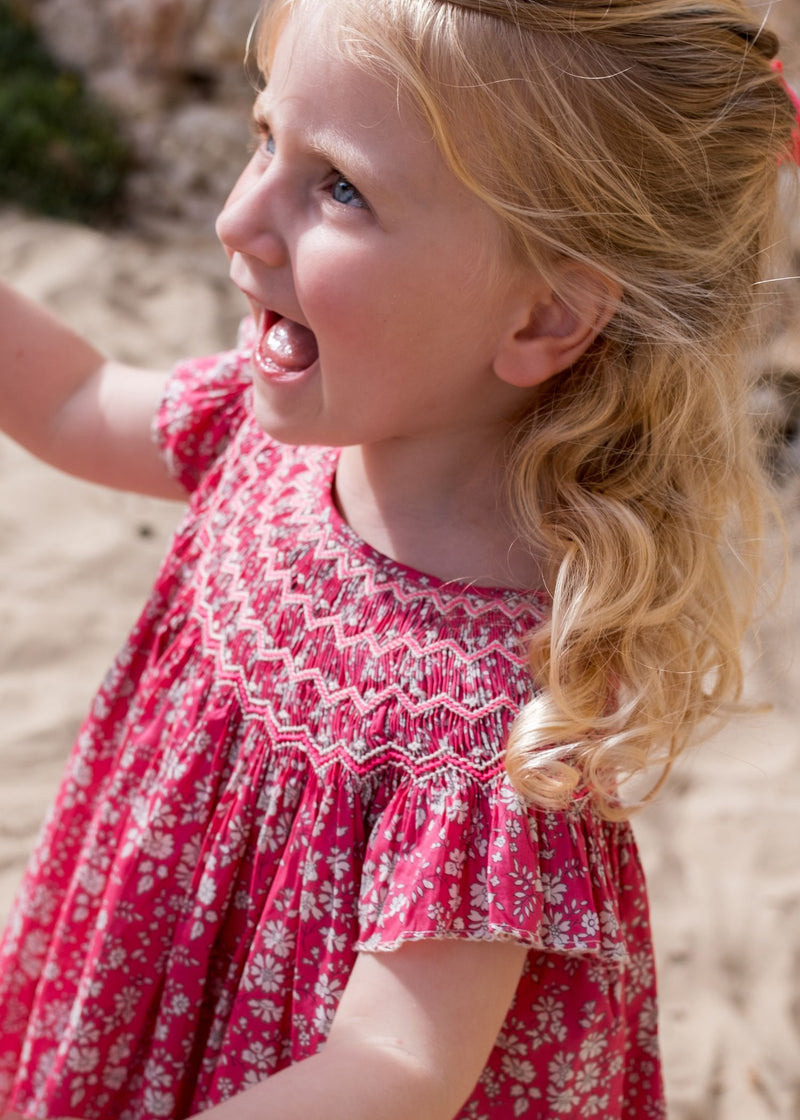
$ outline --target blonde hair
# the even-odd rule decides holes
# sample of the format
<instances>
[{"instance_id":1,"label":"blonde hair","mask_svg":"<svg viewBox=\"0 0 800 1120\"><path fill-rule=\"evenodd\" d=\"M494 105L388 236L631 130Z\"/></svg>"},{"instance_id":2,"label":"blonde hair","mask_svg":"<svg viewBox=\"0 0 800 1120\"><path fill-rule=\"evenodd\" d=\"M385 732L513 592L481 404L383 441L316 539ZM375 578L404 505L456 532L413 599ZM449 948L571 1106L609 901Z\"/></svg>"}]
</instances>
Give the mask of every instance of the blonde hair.
<instances>
[{"instance_id":1,"label":"blonde hair","mask_svg":"<svg viewBox=\"0 0 800 1120\"><path fill-rule=\"evenodd\" d=\"M622 290L620 305L605 331L572 368L545 384L535 406L516 430L509 454L509 492L520 535L546 561L553 612L530 637L529 661L537 692L515 721L507 746L507 769L515 786L537 805L564 806L579 788L591 793L607 816L621 815L617 783L655 763L666 773L701 723L732 708L742 689L741 642L755 603L766 494L747 412L744 345L775 214L779 165L790 149L793 109L770 65L778 43L736 0L429 0L336 0L339 44L352 58L389 76L414 97L455 174L499 216L512 252L544 273L564 300L579 300L581 282ZM278 19L307 0L278 0L270 12Z\"/></svg>"}]
</instances>

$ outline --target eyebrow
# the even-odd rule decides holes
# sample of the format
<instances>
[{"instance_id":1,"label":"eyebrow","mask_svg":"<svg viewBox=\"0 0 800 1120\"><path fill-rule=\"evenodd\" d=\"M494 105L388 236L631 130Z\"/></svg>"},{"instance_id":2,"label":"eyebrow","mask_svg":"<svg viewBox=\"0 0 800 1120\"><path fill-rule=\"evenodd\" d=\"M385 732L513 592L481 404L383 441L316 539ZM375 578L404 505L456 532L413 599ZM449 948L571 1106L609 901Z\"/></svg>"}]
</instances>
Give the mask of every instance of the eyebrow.
<instances>
[{"instance_id":1,"label":"eyebrow","mask_svg":"<svg viewBox=\"0 0 800 1120\"><path fill-rule=\"evenodd\" d=\"M363 187L365 194L389 194L383 183L391 177L393 183L399 183L402 189L410 189L402 167L393 162L371 159L364 154L357 144L353 144L334 130L323 127L296 134L306 151L328 163L345 178L358 187ZM256 126L270 123L270 106L263 93L257 99L253 108L252 117Z\"/></svg>"}]
</instances>

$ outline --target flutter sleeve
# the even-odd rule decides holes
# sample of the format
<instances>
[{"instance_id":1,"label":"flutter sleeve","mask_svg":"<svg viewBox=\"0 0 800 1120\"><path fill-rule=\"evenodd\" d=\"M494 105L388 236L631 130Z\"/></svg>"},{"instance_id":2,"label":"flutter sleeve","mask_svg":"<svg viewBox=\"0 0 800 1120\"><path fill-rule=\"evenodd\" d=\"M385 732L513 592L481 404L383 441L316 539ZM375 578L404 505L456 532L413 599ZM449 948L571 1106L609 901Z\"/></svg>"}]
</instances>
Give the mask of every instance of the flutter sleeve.
<instances>
[{"instance_id":1,"label":"flutter sleeve","mask_svg":"<svg viewBox=\"0 0 800 1120\"><path fill-rule=\"evenodd\" d=\"M240 328L237 349L207 357L188 360L175 367L168 381L153 424L153 437L162 454L171 474L190 492L196 488L200 480L218 459L248 414L247 391L251 383L250 368L251 325L247 319Z\"/></svg>"},{"instance_id":2,"label":"flutter sleeve","mask_svg":"<svg viewBox=\"0 0 800 1120\"><path fill-rule=\"evenodd\" d=\"M541 950L594 955L617 964L627 956L620 911L641 894L641 869L629 826L600 819L585 800L562 813L532 809L519 797L503 773L484 783L453 772L428 782L410 781L399 786L369 836L361 884L359 950L393 950L405 941L426 938L512 939Z\"/></svg>"}]
</instances>

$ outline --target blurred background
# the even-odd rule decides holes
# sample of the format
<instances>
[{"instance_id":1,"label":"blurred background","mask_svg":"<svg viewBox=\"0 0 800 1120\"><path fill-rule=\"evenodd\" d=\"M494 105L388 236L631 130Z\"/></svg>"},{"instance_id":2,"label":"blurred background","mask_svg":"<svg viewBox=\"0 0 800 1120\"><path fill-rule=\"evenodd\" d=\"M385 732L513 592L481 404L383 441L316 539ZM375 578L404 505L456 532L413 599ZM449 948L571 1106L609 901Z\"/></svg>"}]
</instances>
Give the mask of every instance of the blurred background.
<instances>
[{"instance_id":1,"label":"blurred background","mask_svg":"<svg viewBox=\"0 0 800 1120\"><path fill-rule=\"evenodd\" d=\"M181 357L229 347L245 306L227 280L226 261L213 236L214 217L247 157L253 82L243 63L243 47L258 4L253 0L0 0L0 275L53 308L108 353L124 361L166 367ZM764 311L766 343L752 358L759 379L753 405L762 424L787 529L788 573L780 604L765 615L751 644L748 695L754 710L686 758L659 801L634 821L649 879L660 976L662 1033L671 1120L800 1120L800 466L800 211L786 193L791 235L778 254L775 274L792 278L770 285ZM81 718L100 677L133 621L182 510L178 505L111 493L58 475L0 439L0 915L2 922ZM785 40L782 55L789 80L800 87L800 0L757 8ZM783 544L775 537L771 575L777 580Z\"/></svg>"}]
</instances>

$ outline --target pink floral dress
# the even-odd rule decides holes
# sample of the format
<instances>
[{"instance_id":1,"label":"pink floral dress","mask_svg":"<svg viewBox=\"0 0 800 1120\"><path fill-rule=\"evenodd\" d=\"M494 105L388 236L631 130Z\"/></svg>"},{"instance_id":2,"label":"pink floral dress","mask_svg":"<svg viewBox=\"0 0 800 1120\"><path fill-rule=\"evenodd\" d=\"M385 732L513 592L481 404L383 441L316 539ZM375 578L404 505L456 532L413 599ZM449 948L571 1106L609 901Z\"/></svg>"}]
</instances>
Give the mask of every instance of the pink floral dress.
<instances>
[{"instance_id":1,"label":"pink floral dress","mask_svg":"<svg viewBox=\"0 0 800 1120\"><path fill-rule=\"evenodd\" d=\"M246 349L178 367L156 427L169 464L193 497L146 607L93 703L19 894L0 952L0 1106L37 1117L131 1120L189 1117L322 1047L358 951L387 951L418 938L515 938L530 947L526 969L493 1053L459 1120L663 1118L653 966L644 881L630 829L598 819L585 801L560 814L527 809L504 778L502 747L510 722L530 693L522 640L547 608L546 600L438 581L388 560L356 538L330 499L337 452L276 446L259 430L251 414Z\"/></svg>"}]
</instances>

